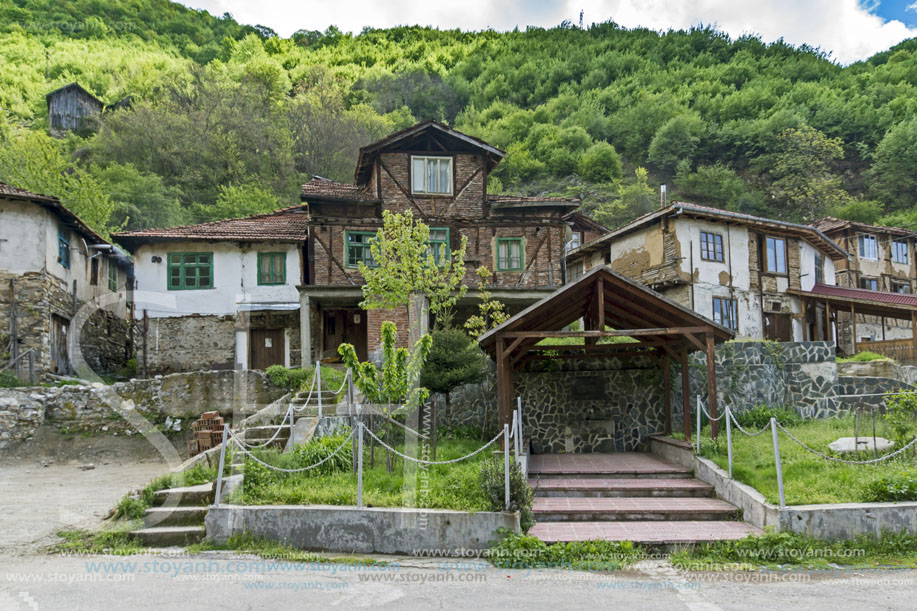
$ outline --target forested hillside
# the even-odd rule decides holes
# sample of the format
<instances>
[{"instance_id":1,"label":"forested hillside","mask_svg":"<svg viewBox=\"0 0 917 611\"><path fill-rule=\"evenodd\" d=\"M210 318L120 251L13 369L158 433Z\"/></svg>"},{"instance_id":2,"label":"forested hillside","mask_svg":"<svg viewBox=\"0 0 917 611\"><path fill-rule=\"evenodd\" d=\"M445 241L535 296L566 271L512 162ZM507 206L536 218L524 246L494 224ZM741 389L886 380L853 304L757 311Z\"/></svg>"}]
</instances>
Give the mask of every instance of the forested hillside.
<instances>
[{"instance_id":1,"label":"forested hillside","mask_svg":"<svg viewBox=\"0 0 917 611\"><path fill-rule=\"evenodd\" d=\"M266 28L245 26L161 0L54 2L50 0L15 0L0 7L0 180L58 195L99 229L168 225L256 213L297 202L298 185L313 174L350 181L358 148L384 134L432 116L506 150L508 155L491 178L491 191L581 196L595 217L613 227L658 205L658 184L667 183L671 197L801 222L829 214L917 227L917 43L913 39L865 61L842 68L815 50L744 37L735 41L709 28L664 34L603 24L584 30L570 26L503 33L446 31L409 27L365 31L357 36L303 29L284 40ZM131 108L106 113L95 129L57 141L47 136L46 92L76 80L108 104L132 95Z\"/></svg>"}]
</instances>

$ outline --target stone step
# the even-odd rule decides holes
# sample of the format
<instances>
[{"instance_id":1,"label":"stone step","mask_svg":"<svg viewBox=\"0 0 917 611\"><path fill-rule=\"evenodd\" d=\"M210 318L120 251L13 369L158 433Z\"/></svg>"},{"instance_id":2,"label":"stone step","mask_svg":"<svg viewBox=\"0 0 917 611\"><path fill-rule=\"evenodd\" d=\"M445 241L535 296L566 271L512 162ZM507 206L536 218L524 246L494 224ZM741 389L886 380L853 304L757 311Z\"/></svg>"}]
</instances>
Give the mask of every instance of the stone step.
<instances>
[{"instance_id":1,"label":"stone step","mask_svg":"<svg viewBox=\"0 0 917 611\"><path fill-rule=\"evenodd\" d=\"M760 535L764 532L744 522L736 521L672 521L668 522L650 521L616 522L560 522L538 521L528 533L548 543L592 540L627 541L648 546L670 546L708 543L723 540L741 539L749 535Z\"/></svg>"},{"instance_id":2,"label":"stone step","mask_svg":"<svg viewBox=\"0 0 917 611\"><path fill-rule=\"evenodd\" d=\"M171 495L177 496L177 501L179 506L198 506L207 505L213 502L214 496L214 483L209 483L193 486L165 489L154 492L152 506L159 506L164 504Z\"/></svg>"},{"instance_id":3,"label":"stone step","mask_svg":"<svg viewBox=\"0 0 917 611\"><path fill-rule=\"evenodd\" d=\"M247 428L241 436L244 441L249 444L256 444L265 442L273 438L278 442L285 441L290 435L290 428L288 424L281 425L269 425Z\"/></svg>"},{"instance_id":4,"label":"stone step","mask_svg":"<svg viewBox=\"0 0 917 611\"><path fill-rule=\"evenodd\" d=\"M536 497L568 498L580 497L712 497L714 491L713 486L695 479L680 478L564 478L555 477L544 479L537 478L529 480Z\"/></svg>"},{"instance_id":5,"label":"stone step","mask_svg":"<svg viewBox=\"0 0 917 611\"><path fill-rule=\"evenodd\" d=\"M736 507L722 500L709 498L671 498L649 497L614 498L547 498L542 497L534 499L533 510L537 521L559 522L570 521L588 521L592 522L613 521L711 521L735 519L738 515Z\"/></svg>"},{"instance_id":6,"label":"stone step","mask_svg":"<svg viewBox=\"0 0 917 611\"><path fill-rule=\"evenodd\" d=\"M147 528L131 531L130 535L146 546L156 547L181 546L201 542L206 535L204 526L156 526L158 527Z\"/></svg>"},{"instance_id":7,"label":"stone step","mask_svg":"<svg viewBox=\"0 0 917 611\"><path fill-rule=\"evenodd\" d=\"M553 454L531 455L528 465L528 472L531 477L539 479L588 477L601 478L689 478L693 476L692 470L664 460L651 454L632 452L627 452L602 454Z\"/></svg>"},{"instance_id":8,"label":"stone step","mask_svg":"<svg viewBox=\"0 0 917 611\"><path fill-rule=\"evenodd\" d=\"M147 509L144 516L144 527L149 528L160 526L177 526L200 525L204 523L208 509L205 505L200 507L155 507Z\"/></svg>"}]
</instances>

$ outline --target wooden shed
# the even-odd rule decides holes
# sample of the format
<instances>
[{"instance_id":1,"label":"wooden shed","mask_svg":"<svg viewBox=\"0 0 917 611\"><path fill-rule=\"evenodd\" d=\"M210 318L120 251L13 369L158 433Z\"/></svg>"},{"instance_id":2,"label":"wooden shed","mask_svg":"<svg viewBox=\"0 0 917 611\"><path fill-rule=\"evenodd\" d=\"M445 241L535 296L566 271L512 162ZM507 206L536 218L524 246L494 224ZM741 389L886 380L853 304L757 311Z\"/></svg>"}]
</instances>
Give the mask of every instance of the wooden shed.
<instances>
[{"instance_id":1,"label":"wooden shed","mask_svg":"<svg viewBox=\"0 0 917 611\"><path fill-rule=\"evenodd\" d=\"M104 103L77 83L71 83L47 94L46 98L50 130L52 135L62 135L65 131L91 129L101 114L104 107Z\"/></svg>"}]
</instances>

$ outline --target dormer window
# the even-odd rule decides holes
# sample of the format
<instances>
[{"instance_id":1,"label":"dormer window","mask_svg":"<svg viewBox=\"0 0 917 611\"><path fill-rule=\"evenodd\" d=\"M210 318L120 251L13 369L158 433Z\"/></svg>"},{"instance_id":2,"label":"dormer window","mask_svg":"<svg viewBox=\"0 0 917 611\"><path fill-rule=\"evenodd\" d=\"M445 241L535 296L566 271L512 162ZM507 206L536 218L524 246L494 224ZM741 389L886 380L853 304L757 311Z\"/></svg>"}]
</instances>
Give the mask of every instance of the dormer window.
<instances>
[{"instance_id":1,"label":"dormer window","mask_svg":"<svg viewBox=\"0 0 917 611\"><path fill-rule=\"evenodd\" d=\"M451 195L453 191L453 166L451 157L435 157L411 156L412 178L412 193L416 194Z\"/></svg>"}]
</instances>

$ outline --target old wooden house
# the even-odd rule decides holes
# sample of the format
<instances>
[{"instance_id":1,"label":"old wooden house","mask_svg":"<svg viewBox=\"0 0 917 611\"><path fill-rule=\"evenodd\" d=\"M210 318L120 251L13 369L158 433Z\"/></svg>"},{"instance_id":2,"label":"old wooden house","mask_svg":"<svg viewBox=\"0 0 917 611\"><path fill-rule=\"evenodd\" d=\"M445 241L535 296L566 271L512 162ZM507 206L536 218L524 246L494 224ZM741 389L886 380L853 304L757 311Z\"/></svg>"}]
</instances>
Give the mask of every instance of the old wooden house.
<instances>
[{"instance_id":1,"label":"old wooden house","mask_svg":"<svg viewBox=\"0 0 917 611\"><path fill-rule=\"evenodd\" d=\"M50 133L55 136L62 136L65 132L86 130L94 128L104 108L104 103L78 84L74 82L50 92L46 96Z\"/></svg>"},{"instance_id":2,"label":"old wooden house","mask_svg":"<svg viewBox=\"0 0 917 611\"><path fill-rule=\"evenodd\" d=\"M566 253L570 279L576 279L592 268L604 265L655 290L730 329L739 336L786 341L823 338L825 330L815 323L823 320L824 316L804 317L805 300L794 291L810 291L816 284L835 285L835 264L846 260L846 252L822 232L813 227L680 202L675 202Z\"/></svg>"},{"instance_id":3,"label":"old wooden house","mask_svg":"<svg viewBox=\"0 0 917 611\"><path fill-rule=\"evenodd\" d=\"M487 193L487 176L505 156L502 150L429 119L360 149L353 185L315 178L302 187L302 205L265 215L180 228L144 230L119 234L115 237L134 254L139 291L166 294L170 306L149 307L153 370L178 370L217 366L262 368L272 364L296 365L321 359L336 360L341 342L353 343L360 357L367 358L379 347L382 321L391 320L397 323L403 343L407 334L407 311L361 310L363 279L357 267L360 262L372 265L369 242L382 225L382 211L409 212L431 228L431 246L446 244L451 252L467 237L465 284L471 288L456 310L457 323L476 310L478 301L476 267L485 266L493 272L488 289L514 313L564 284L564 251L578 199L494 195Z\"/></svg>"}]
</instances>

